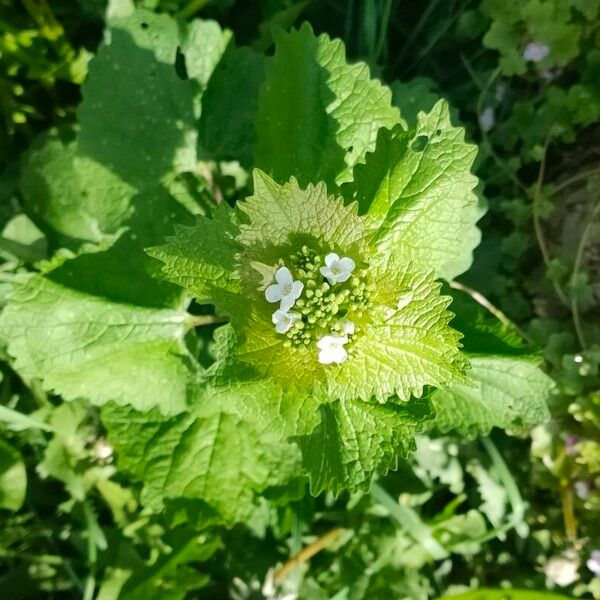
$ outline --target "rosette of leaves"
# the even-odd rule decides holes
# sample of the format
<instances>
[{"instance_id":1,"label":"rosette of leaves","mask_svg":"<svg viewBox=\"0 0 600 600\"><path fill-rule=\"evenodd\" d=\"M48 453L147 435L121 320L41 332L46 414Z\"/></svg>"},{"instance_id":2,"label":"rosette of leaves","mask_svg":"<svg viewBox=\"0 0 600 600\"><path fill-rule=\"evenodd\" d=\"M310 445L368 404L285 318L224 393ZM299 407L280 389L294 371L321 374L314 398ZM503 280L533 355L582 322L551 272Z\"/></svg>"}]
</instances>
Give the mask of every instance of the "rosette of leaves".
<instances>
[{"instance_id":1,"label":"rosette of leaves","mask_svg":"<svg viewBox=\"0 0 600 600\"><path fill-rule=\"evenodd\" d=\"M137 11L110 22L110 33L91 64L79 111L79 129L69 137L51 133L33 147L23 169L21 188L28 214L47 236L51 252L63 247L38 273L19 276L0 319L0 333L15 368L26 381L34 379L66 401L83 397L98 405L120 468L142 484L142 502L157 510L172 498L196 498L228 523L249 517L260 495L282 502L302 494L307 479L312 492L367 489L376 475L385 473L414 447L414 434L428 426L474 435L494 427L517 428L543 420L548 386L530 351L510 342L476 315L452 322L451 300L437 279L451 280L468 268L480 234L475 224L482 212L473 190L476 180L470 172L476 148L464 141L464 131L451 125L447 104L440 102L407 128L387 87L372 79L365 64L348 65L341 42L314 35L309 27L275 34L275 53L268 57L232 45L231 34L211 22L195 21L182 29L168 16ZM208 207L176 191L180 175L199 180L199 161L234 161L253 170L252 190L232 208L224 200ZM289 327L273 324L276 307L265 295L283 267L296 284L295 306L279 307L297 313ZM199 325L215 319L197 316L189 307L192 299L230 322L216 329L213 340ZM334 361L319 360L325 337L336 345ZM347 271L342 278L332 272L334 255ZM200 349L208 344L213 363L199 360Z\"/></svg>"}]
</instances>

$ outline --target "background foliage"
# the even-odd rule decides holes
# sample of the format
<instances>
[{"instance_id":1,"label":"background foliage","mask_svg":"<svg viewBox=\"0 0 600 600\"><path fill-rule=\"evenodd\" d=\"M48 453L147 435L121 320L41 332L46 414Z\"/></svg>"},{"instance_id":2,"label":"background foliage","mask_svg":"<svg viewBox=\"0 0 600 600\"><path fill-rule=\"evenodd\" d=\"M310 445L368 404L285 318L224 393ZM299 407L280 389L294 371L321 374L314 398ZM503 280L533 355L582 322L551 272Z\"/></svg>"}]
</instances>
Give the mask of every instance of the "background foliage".
<instances>
[{"instance_id":1,"label":"background foliage","mask_svg":"<svg viewBox=\"0 0 600 600\"><path fill-rule=\"evenodd\" d=\"M285 598L435 598L479 587L511 587L572 595L600 598L600 581L585 563L600 544L600 200L600 37L598 0L328 1L140 0L137 5L187 22L193 17L213 19L232 30L238 43L269 52L273 27L309 20L316 31L344 39L350 58L364 60L375 75L391 85L405 120L414 125L419 110L429 110L441 96L453 106L453 118L480 147L475 168L489 211L480 224L484 234L472 268L458 283L502 318L514 322L525 338L543 349L547 371L558 386L551 402L552 420L525 435L510 437L497 431L477 442L454 437L420 437L414 454L368 493L310 498L301 491L284 503L267 499L241 524L226 529L192 503L174 500L159 516L142 508L137 487L116 467L97 412L81 400L59 405L34 377L24 380L2 363L0 419L0 592L10 598L70 597L99 598ZM43 211L51 221L41 222L26 180L19 182L20 170L34 167L41 132L55 144L73 149L73 160L56 166L56 173L73 168L84 177L97 177L76 156L74 121L89 60L101 41L107 7L101 0L5 1L0 4L0 217L2 221L0 295L11 275L78 252L85 244L107 242L94 227L84 228L67 210ZM240 173L209 163L199 180L174 182L175 189L200 201L217 193L235 199L244 185ZM102 215L102 231L117 235L131 189L111 190L111 208ZM143 188L147 173L123 153L112 159L135 189ZM160 154L170 131L161 115L154 115L156 137L146 140L150 150ZM125 239L114 249L127 255L131 244L152 245L154 241ZM85 85L110 90L110 72ZM168 286L154 308L173 304L173 290ZM143 74L144 55L132 56L134 72ZM217 127L204 143L225 139ZM192 108L181 89L179 111ZM493 591L462 598L496 598ZM106 392L91 381L85 391ZM312 559L301 548L320 550ZM507 597L529 598L524 591Z\"/></svg>"}]
</instances>

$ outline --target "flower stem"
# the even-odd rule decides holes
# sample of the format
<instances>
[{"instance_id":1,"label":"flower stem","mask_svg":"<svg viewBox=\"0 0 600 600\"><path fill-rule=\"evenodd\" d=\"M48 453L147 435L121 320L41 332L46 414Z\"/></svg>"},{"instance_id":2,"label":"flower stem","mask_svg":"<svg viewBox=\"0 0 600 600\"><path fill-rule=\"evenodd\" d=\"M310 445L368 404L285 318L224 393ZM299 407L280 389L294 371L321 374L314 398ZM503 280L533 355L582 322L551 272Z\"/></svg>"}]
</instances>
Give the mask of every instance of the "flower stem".
<instances>
[{"instance_id":1,"label":"flower stem","mask_svg":"<svg viewBox=\"0 0 600 600\"><path fill-rule=\"evenodd\" d=\"M506 326L515 330L522 338L531 343L531 340L525 331L522 330L513 322L499 309L495 306L484 296L479 292L463 284L456 281L453 281L449 284L451 288L465 292L474 300L489 311L489 312Z\"/></svg>"},{"instance_id":2,"label":"flower stem","mask_svg":"<svg viewBox=\"0 0 600 600\"><path fill-rule=\"evenodd\" d=\"M229 320L225 318L212 315L189 315L186 323L189 329L202 326L214 324L225 323Z\"/></svg>"},{"instance_id":3,"label":"flower stem","mask_svg":"<svg viewBox=\"0 0 600 600\"><path fill-rule=\"evenodd\" d=\"M279 582L283 581L290 571L295 567L307 561L339 538L342 532L342 528L335 527L312 543L304 548L297 554L289 560L276 571L274 577L274 582Z\"/></svg>"}]
</instances>

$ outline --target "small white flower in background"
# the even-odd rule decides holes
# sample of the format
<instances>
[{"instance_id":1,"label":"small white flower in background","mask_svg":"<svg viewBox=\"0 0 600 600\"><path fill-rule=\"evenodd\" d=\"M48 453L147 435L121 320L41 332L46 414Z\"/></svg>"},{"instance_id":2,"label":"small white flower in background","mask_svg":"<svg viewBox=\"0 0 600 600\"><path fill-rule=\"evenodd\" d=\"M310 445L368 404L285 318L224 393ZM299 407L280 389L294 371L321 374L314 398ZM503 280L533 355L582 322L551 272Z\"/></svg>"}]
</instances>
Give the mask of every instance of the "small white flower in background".
<instances>
[{"instance_id":1,"label":"small white flower in background","mask_svg":"<svg viewBox=\"0 0 600 600\"><path fill-rule=\"evenodd\" d=\"M593 550L591 554L589 559L587 560L586 564L589 570L593 572L596 576L600 576L600 550Z\"/></svg>"},{"instance_id":2,"label":"small white flower in background","mask_svg":"<svg viewBox=\"0 0 600 600\"><path fill-rule=\"evenodd\" d=\"M276 283L271 285L266 289L265 294L267 301L272 303L276 302L280 302L280 310L286 312L292 307L301 294L304 286L302 282L293 280L292 274L288 268L284 266L277 270L275 274L275 279Z\"/></svg>"},{"instance_id":3,"label":"small white flower in background","mask_svg":"<svg viewBox=\"0 0 600 600\"><path fill-rule=\"evenodd\" d=\"M579 499L584 500L588 499L593 488L590 482L581 480L579 480L574 483L574 489L575 493Z\"/></svg>"},{"instance_id":4,"label":"small white flower in background","mask_svg":"<svg viewBox=\"0 0 600 600\"><path fill-rule=\"evenodd\" d=\"M298 595L293 592L278 591L275 581L275 573L274 569L269 569L267 573L262 587L261 592L265 600L298 600Z\"/></svg>"},{"instance_id":5,"label":"small white flower in background","mask_svg":"<svg viewBox=\"0 0 600 600\"><path fill-rule=\"evenodd\" d=\"M579 579L578 568L579 570L579 561L574 557L565 555L551 558L546 564L544 568L544 572L548 580L561 587L565 587L572 584Z\"/></svg>"},{"instance_id":6,"label":"small white flower in background","mask_svg":"<svg viewBox=\"0 0 600 600\"><path fill-rule=\"evenodd\" d=\"M536 63L542 60L547 57L550 52L550 48L547 44L539 42L530 42L525 48L523 52L523 58L527 61Z\"/></svg>"},{"instance_id":7,"label":"small white flower in background","mask_svg":"<svg viewBox=\"0 0 600 600\"><path fill-rule=\"evenodd\" d=\"M493 127L495 123L495 112L492 107L488 107L479 115L479 122L481 130L486 133L490 131Z\"/></svg>"},{"instance_id":8,"label":"small white flower in background","mask_svg":"<svg viewBox=\"0 0 600 600\"><path fill-rule=\"evenodd\" d=\"M332 334L330 335L326 335L320 338L317 343L317 346L319 350L318 359L321 364L341 364L347 359L348 354L344 346L348 341L347 335L340 335Z\"/></svg>"},{"instance_id":9,"label":"small white flower in background","mask_svg":"<svg viewBox=\"0 0 600 600\"><path fill-rule=\"evenodd\" d=\"M113 449L111 445L102 438L98 438L95 442L93 446L93 454L96 459L100 462L108 462L112 459L113 455Z\"/></svg>"},{"instance_id":10,"label":"small white flower in background","mask_svg":"<svg viewBox=\"0 0 600 600\"><path fill-rule=\"evenodd\" d=\"M273 313L272 317L272 321L275 326L275 329L277 333L283 334L290 330L293 325L301 318L301 314L294 312L289 312L278 310Z\"/></svg>"},{"instance_id":11,"label":"small white flower in background","mask_svg":"<svg viewBox=\"0 0 600 600\"><path fill-rule=\"evenodd\" d=\"M344 257L340 258L338 254L334 253L330 253L325 256L325 266L320 268L321 274L331 283L341 283L347 281L350 277L355 267L355 261L348 257Z\"/></svg>"}]
</instances>

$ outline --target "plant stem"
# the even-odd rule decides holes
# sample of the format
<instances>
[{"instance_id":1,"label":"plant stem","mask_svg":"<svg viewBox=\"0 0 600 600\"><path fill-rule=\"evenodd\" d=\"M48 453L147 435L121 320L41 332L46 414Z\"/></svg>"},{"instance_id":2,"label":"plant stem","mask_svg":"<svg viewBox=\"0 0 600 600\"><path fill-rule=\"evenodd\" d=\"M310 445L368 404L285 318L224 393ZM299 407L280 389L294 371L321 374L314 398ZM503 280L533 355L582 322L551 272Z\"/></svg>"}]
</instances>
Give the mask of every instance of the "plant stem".
<instances>
[{"instance_id":1,"label":"plant stem","mask_svg":"<svg viewBox=\"0 0 600 600\"><path fill-rule=\"evenodd\" d=\"M552 191L553 195L574 184L593 175L597 175L600 174L600 170L597 167L595 168L580 172L576 174L571 177L564 180L557 185Z\"/></svg>"},{"instance_id":2,"label":"plant stem","mask_svg":"<svg viewBox=\"0 0 600 600\"><path fill-rule=\"evenodd\" d=\"M577 538L577 523L574 511L574 505L573 488L570 482L566 485L560 485L560 495L562 507L566 534L569 541L571 542L575 542Z\"/></svg>"},{"instance_id":3,"label":"plant stem","mask_svg":"<svg viewBox=\"0 0 600 600\"><path fill-rule=\"evenodd\" d=\"M539 205L541 197L541 191L545 174L547 152L550 141L550 135L548 135L545 142L544 149L537 180L535 186L533 199L532 214L534 228L536 239L545 265L548 270L550 264L550 257L543 231L539 214ZM557 282L553 279L552 283L558 297L565 306L569 307L569 303L567 297Z\"/></svg>"},{"instance_id":4,"label":"plant stem","mask_svg":"<svg viewBox=\"0 0 600 600\"><path fill-rule=\"evenodd\" d=\"M505 315L501 310L496 307L484 296L479 292L463 284L456 281L450 282L450 287L467 293L472 299L485 308L505 325L513 329L524 339L531 343L530 337Z\"/></svg>"},{"instance_id":5,"label":"plant stem","mask_svg":"<svg viewBox=\"0 0 600 600\"><path fill-rule=\"evenodd\" d=\"M189 329L206 325L224 323L228 322L227 318L219 317L212 315L189 315L186 323Z\"/></svg>"},{"instance_id":6,"label":"plant stem","mask_svg":"<svg viewBox=\"0 0 600 600\"><path fill-rule=\"evenodd\" d=\"M304 548L297 554L289 560L274 573L274 582L279 582L283 581L289 572L295 567L307 561L339 538L343 530L339 527L335 527L312 543Z\"/></svg>"},{"instance_id":7,"label":"plant stem","mask_svg":"<svg viewBox=\"0 0 600 600\"><path fill-rule=\"evenodd\" d=\"M178 18L184 19L189 17L193 15L204 7L211 0L193 0L177 13Z\"/></svg>"},{"instance_id":8,"label":"plant stem","mask_svg":"<svg viewBox=\"0 0 600 600\"><path fill-rule=\"evenodd\" d=\"M39 28L42 35L50 41L55 41L64 35L64 31L60 23L58 22L46 0L20 0L27 11L36 23Z\"/></svg>"},{"instance_id":9,"label":"plant stem","mask_svg":"<svg viewBox=\"0 0 600 600\"><path fill-rule=\"evenodd\" d=\"M388 494L386 490L375 482L371 491L371 495L375 501L387 509L390 515L400 526L418 544L435 560L439 560L445 558L449 555L449 551L437 541L428 525L422 521L419 515L410 507L398 502Z\"/></svg>"},{"instance_id":10,"label":"plant stem","mask_svg":"<svg viewBox=\"0 0 600 600\"><path fill-rule=\"evenodd\" d=\"M588 220L582 233L578 247L571 277L571 286L573 286L577 275L579 272L584 250L587 244L588 238L594 221L600 212L600 200L598 200ZM571 311L577 336L582 349L584 350L588 347L581 324L577 297L572 292L571 303Z\"/></svg>"},{"instance_id":11,"label":"plant stem","mask_svg":"<svg viewBox=\"0 0 600 600\"><path fill-rule=\"evenodd\" d=\"M376 64L379 60L383 51L387 36L392 5L392 0L384 0L384 6L379 25L379 35L374 58L374 64Z\"/></svg>"},{"instance_id":12,"label":"plant stem","mask_svg":"<svg viewBox=\"0 0 600 600\"><path fill-rule=\"evenodd\" d=\"M500 452L490 438L489 437L481 439L481 441L493 464L497 474L503 485L510 503L512 511L509 522L514 526L523 521L525 515L526 505L522 497L517 484Z\"/></svg>"}]
</instances>

